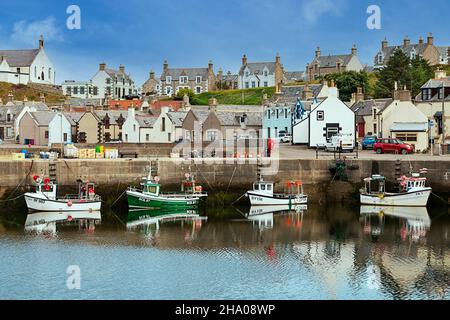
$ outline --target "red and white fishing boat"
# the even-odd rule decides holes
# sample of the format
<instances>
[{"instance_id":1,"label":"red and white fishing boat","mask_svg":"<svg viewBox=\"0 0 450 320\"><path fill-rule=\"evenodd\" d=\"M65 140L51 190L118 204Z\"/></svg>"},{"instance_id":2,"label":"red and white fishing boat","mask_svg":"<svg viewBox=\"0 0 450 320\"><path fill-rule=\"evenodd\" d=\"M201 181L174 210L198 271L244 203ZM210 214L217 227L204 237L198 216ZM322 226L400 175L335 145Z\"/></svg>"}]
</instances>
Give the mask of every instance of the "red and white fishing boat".
<instances>
[{"instance_id":1,"label":"red and white fishing boat","mask_svg":"<svg viewBox=\"0 0 450 320\"><path fill-rule=\"evenodd\" d=\"M63 197L57 197L57 184L53 182L50 178L45 177L35 176L33 178L36 184L36 188L35 192L28 192L24 194L25 199L28 209L32 211L42 211L51 212L57 211L61 212L70 211L99 211L101 208L101 197L95 193L95 184L88 181L77 180L78 184L78 194L73 195L70 194Z\"/></svg>"}]
</instances>

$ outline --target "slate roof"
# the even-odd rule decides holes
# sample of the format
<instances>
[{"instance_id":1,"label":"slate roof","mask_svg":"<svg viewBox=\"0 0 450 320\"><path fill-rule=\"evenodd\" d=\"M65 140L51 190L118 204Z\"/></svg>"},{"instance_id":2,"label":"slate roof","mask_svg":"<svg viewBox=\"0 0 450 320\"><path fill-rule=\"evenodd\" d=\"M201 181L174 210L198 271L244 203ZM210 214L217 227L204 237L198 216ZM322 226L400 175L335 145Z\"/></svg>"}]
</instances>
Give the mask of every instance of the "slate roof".
<instances>
[{"instance_id":1,"label":"slate roof","mask_svg":"<svg viewBox=\"0 0 450 320\"><path fill-rule=\"evenodd\" d=\"M177 127L182 127L183 122L187 114L187 112L185 111L179 111L177 112L168 112L167 115L170 119L176 128Z\"/></svg>"},{"instance_id":2,"label":"slate roof","mask_svg":"<svg viewBox=\"0 0 450 320\"><path fill-rule=\"evenodd\" d=\"M0 50L0 57L3 56L6 60L10 67L24 67L31 66L32 63L39 52L39 49L24 49L22 50Z\"/></svg>"},{"instance_id":3,"label":"slate roof","mask_svg":"<svg viewBox=\"0 0 450 320\"><path fill-rule=\"evenodd\" d=\"M108 68L105 68L105 72L111 77L116 79L120 79L120 80L124 78L126 81L131 80L131 77L126 73L121 71L121 70L112 69Z\"/></svg>"},{"instance_id":4,"label":"slate roof","mask_svg":"<svg viewBox=\"0 0 450 320\"><path fill-rule=\"evenodd\" d=\"M150 116L136 115L136 120L141 128L152 128L157 120L158 118L159 117Z\"/></svg>"},{"instance_id":5,"label":"slate roof","mask_svg":"<svg viewBox=\"0 0 450 320\"><path fill-rule=\"evenodd\" d=\"M335 55L321 56L317 57L312 61L310 65L314 65L317 61L320 67L335 67L337 66L337 62L340 61L341 62L341 66L343 67L347 66L347 65L353 56L352 54L349 54L345 55Z\"/></svg>"},{"instance_id":6,"label":"slate roof","mask_svg":"<svg viewBox=\"0 0 450 320\"><path fill-rule=\"evenodd\" d=\"M82 116L83 116L84 112L63 112L64 116L65 114L66 118L68 118L72 125L76 125L76 122L77 124Z\"/></svg>"},{"instance_id":7,"label":"slate roof","mask_svg":"<svg viewBox=\"0 0 450 320\"><path fill-rule=\"evenodd\" d=\"M249 126L260 126L262 125L262 121L263 113L261 112L251 112L247 113L239 112L220 112L220 111L215 113L220 122L222 126L233 126L240 125L240 117L246 115L247 119L246 125Z\"/></svg>"},{"instance_id":8,"label":"slate roof","mask_svg":"<svg viewBox=\"0 0 450 320\"><path fill-rule=\"evenodd\" d=\"M231 74L230 70L229 72L228 70L227 74L223 74L222 77L222 81L229 81L234 82L238 81L238 74Z\"/></svg>"},{"instance_id":9,"label":"slate roof","mask_svg":"<svg viewBox=\"0 0 450 320\"><path fill-rule=\"evenodd\" d=\"M117 124L117 120L120 116L121 114L124 119L126 119L127 118L128 112L126 111L106 110L108 111L94 111L94 112L99 119L102 120L103 120L107 113L110 120L110 124L113 125Z\"/></svg>"},{"instance_id":10,"label":"slate roof","mask_svg":"<svg viewBox=\"0 0 450 320\"><path fill-rule=\"evenodd\" d=\"M281 94L274 96L272 100L274 103L283 104L296 104L298 98L302 99L303 94L306 85L298 85L296 86L283 86L281 90ZM322 84L310 84L307 85L312 92L312 96L315 97L319 94L323 86Z\"/></svg>"},{"instance_id":11,"label":"slate roof","mask_svg":"<svg viewBox=\"0 0 450 320\"><path fill-rule=\"evenodd\" d=\"M263 74L264 69L266 66L270 74L274 74L275 70L275 67L276 63L274 62L257 62L253 63L248 63L245 65L241 66L239 73L239 75L243 75L244 73L245 68L248 67L252 74L258 75L259 74Z\"/></svg>"},{"instance_id":12,"label":"slate roof","mask_svg":"<svg viewBox=\"0 0 450 320\"><path fill-rule=\"evenodd\" d=\"M259 105L230 105L220 104L216 106L216 111L240 112L259 112L263 111L263 106ZM195 111L208 111L210 110L210 106L206 105L195 105L190 107Z\"/></svg>"},{"instance_id":13,"label":"slate roof","mask_svg":"<svg viewBox=\"0 0 450 320\"><path fill-rule=\"evenodd\" d=\"M389 46L385 48L380 50L377 54L374 59L375 65L379 65L378 60L378 56L381 52L382 53L384 57L383 63L385 63L392 56L394 52L398 49L402 50L408 57L410 57L412 52L415 52L417 56L418 55L423 55L424 52L428 45L425 41L424 43L412 44L408 46L401 45L395 46ZM436 47L439 51L440 55L445 58L448 54L448 47Z\"/></svg>"},{"instance_id":14,"label":"slate roof","mask_svg":"<svg viewBox=\"0 0 450 320\"><path fill-rule=\"evenodd\" d=\"M196 75L197 76L201 76L203 81L207 80L208 76L208 68L168 68L164 73L164 70L161 76L161 80L164 81L166 76L171 76L173 80L178 81L179 76L188 76L189 80L195 80Z\"/></svg>"},{"instance_id":15,"label":"slate roof","mask_svg":"<svg viewBox=\"0 0 450 320\"><path fill-rule=\"evenodd\" d=\"M372 99L370 100L365 100L359 101L353 104L350 108L357 116L363 116L372 115L373 106L374 107L375 107L381 111L391 104L393 100L391 99L378 99L374 100Z\"/></svg>"},{"instance_id":16,"label":"slate roof","mask_svg":"<svg viewBox=\"0 0 450 320\"><path fill-rule=\"evenodd\" d=\"M39 111L37 112L31 112L30 114L35 121L37 122L38 126L48 126L49 124L58 113L57 112L47 111Z\"/></svg>"},{"instance_id":17,"label":"slate roof","mask_svg":"<svg viewBox=\"0 0 450 320\"><path fill-rule=\"evenodd\" d=\"M285 74L285 78L289 81L301 81L306 79L306 75L305 71L286 71Z\"/></svg>"}]
</instances>

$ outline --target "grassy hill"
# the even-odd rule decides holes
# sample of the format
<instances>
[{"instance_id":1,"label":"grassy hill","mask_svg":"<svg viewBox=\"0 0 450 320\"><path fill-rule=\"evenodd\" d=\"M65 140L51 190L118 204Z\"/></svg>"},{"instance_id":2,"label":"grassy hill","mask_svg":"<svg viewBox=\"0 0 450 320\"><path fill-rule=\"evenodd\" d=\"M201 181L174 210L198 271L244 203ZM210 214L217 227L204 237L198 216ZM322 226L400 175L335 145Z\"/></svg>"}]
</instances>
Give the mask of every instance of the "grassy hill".
<instances>
[{"instance_id":1,"label":"grassy hill","mask_svg":"<svg viewBox=\"0 0 450 320\"><path fill-rule=\"evenodd\" d=\"M275 87L268 87L264 88L247 89L239 90L235 90L215 91L207 92L192 96L190 101L192 105L208 105L209 98L216 98L219 104L247 105L260 105L262 101L264 93L266 93L269 99L272 97L275 92Z\"/></svg>"},{"instance_id":2,"label":"grassy hill","mask_svg":"<svg viewBox=\"0 0 450 320\"><path fill-rule=\"evenodd\" d=\"M30 87L26 85L20 84L13 84L4 82L0 82L0 96L4 104L8 101L8 95L11 90L14 96L14 100L22 100L26 96L29 101L39 101L42 91ZM60 94L44 92L47 104L60 104L65 99L64 95Z\"/></svg>"}]
</instances>

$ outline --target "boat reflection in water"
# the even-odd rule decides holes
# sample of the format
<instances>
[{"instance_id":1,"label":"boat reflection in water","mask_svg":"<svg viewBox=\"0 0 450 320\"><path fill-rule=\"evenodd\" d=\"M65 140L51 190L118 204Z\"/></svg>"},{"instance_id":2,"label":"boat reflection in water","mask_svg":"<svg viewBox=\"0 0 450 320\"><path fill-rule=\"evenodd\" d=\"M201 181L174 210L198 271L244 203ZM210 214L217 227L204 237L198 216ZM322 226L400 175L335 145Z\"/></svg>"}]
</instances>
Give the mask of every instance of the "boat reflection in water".
<instances>
[{"instance_id":1,"label":"boat reflection in water","mask_svg":"<svg viewBox=\"0 0 450 320\"><path fill-rule=\"evenodd\" d=\"M297 205L293 206L285 205L274 205L270 206L252 206L246 216L247 219L253 222L256 227L260 229L273 229L274 223L274 215L281 215L285 214L290 215L294 214L297 221L298 219L300 224L303 217L303 213L307 210L307 205Z\"/></svg>"},{"instance_id":2,"label":"boat reflection in water","mask_svg":"<svg viewBox=\"0 0 450 320\"><path fill-rule=\"evenodd\" d=\"M425 238L428 230L430 229L431 221L426 207L396 207L374 206L361 206L360 213L364 220L364 233L373 236L379 236L383 234L386 216L400 219L400 234L401 240L405 240L409 236L413 241L417 241L422 238Z\"/></svg>"},{"instance_id":3,"label":"boat reflection in water","mask_svg":"<svg viewBox=\"0 0 450 320\"><path fill-rule=\"evenodd\" d=\"M143 233L151 238L158 238L160 229L163 224L180 223L183 229L187 225L189 230L185 234L185 240L193 240L197 231L201 229L203 221L207 220L207 217L201 216L199 215L198 210L194 209L184 210L180 209L176 210L170 210L158 208L156 208L149 210L128 210L128 218L126 226L128 230L136 230L143 231Z\"/></svg>"},{"instance_id":4,"label":"boat reflection in water","mask_svg":"<svg viewBox=\"0 0 450 320\"><path fill-rule=\"evenodd\" d=\"M72 211L70 212L37 212L28 214L25 223L25 231L30 233L39 234L48 234L55 235L60 227L72 227L76 226L79 230L85 230L89 233L93 233L95 230L95 225L101 223L101 215L100 211Z\"/></svg>"}]
</instances>

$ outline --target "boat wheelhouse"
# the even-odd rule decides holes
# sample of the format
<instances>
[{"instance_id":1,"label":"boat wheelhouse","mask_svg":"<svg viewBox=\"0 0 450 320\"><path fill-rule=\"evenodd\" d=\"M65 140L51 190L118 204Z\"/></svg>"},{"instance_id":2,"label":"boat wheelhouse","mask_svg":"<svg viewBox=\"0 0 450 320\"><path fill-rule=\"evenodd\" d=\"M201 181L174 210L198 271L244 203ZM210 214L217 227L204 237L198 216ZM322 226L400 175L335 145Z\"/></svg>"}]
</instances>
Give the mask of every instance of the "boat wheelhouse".
<instances>
[{"instance_id":1,"label":"boat wheelhouse","mask_svg":"<svg viewBox=\"0 0 450 320\"><path fill-rule=\"evenodd\" d=\"M99 211L101 208L101 197L95 193L95 184L89 181L77 180L78 186L78 194L70 194L57 198L57 189L58 185L49 178L34 176L33 178L36 184L36 188L35 192L28 192L24 194L25 199L28 209L32 211L83 211Z\"/></svg>"},{"instance_id":2,"label":"boat wheelhouse","mask_svg":"<svg viewBox=\"0 0 450 320\"><path fill-rule=\"evenodd\" d=\"M303 185L301 181L290 181L285 184L285 193L274 193L274 182L264 181L261 176L253 185L253 190L247 191L246 195L249 199L252 206L263 205L286 205L290 206L307 203L307 195L304 194L303 189Z\"/></svg>"},{"instance_id":3,"label":"boat wheelhouse","mask_svg":"<svg viewBox=\"0 0 450 320\"><path fill-rule=\"evenodd\" d=\"M150 171L148 176L142 178L141 184L141 189L131 187L126 191L129 208L138 209L156 208L169 209L193 209L197 207L201 198L207 196L207 193L203 192L202 186L196 185L195 176L189 173L184 174L186 178L182 183L181 192L177 193L162 193L161 190L160 178L157 176L152 176Z\"/></svg>"},{"instance_id":4,"label":"boat wheelhouse","mask_svg":"<svg viewBox=\"0 0 450 320\"><path fill-rule=\"evenodd\" d=\"M420 176L420 173L413 173L411 177L403 176L397 180L399 180L400 191L396 193L392 193L386 192L386 180L384 176L378 175L373 175L370 177L364 179L364 188L360 190L360 198L361 204L383 206L409 206L411 207L426 206L427 203L432 190L431 188L426 186L426 177Z\"/></svg>"}]
</instances>

